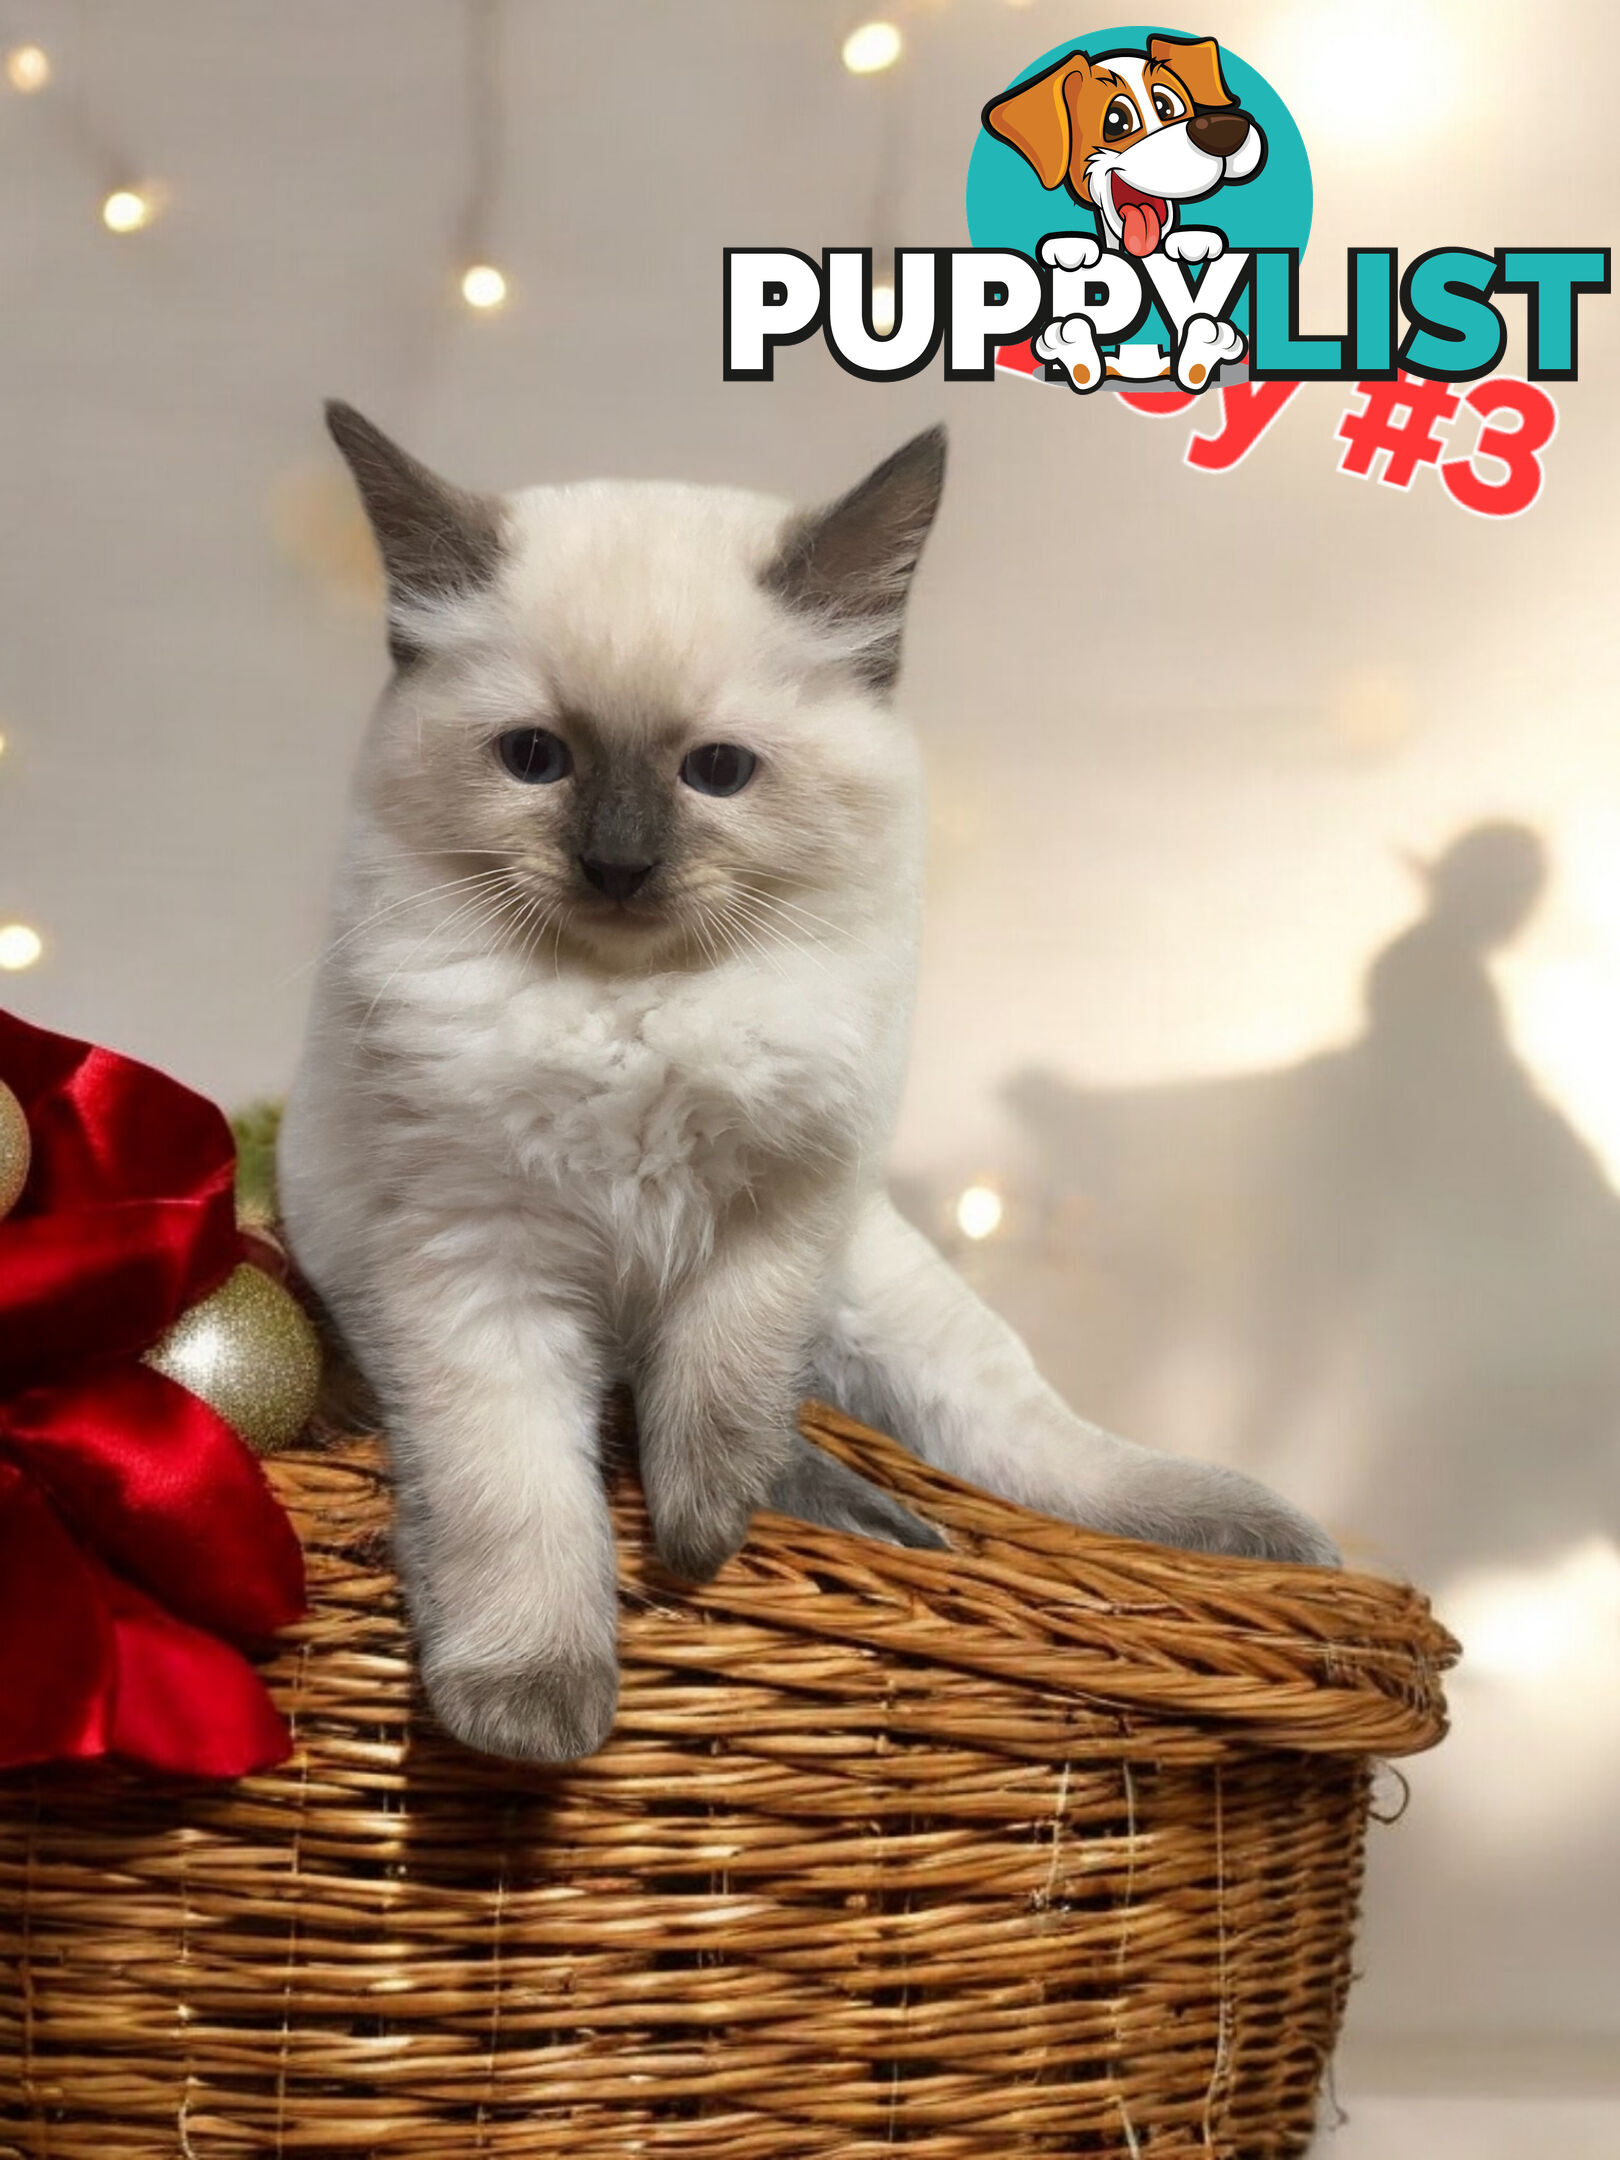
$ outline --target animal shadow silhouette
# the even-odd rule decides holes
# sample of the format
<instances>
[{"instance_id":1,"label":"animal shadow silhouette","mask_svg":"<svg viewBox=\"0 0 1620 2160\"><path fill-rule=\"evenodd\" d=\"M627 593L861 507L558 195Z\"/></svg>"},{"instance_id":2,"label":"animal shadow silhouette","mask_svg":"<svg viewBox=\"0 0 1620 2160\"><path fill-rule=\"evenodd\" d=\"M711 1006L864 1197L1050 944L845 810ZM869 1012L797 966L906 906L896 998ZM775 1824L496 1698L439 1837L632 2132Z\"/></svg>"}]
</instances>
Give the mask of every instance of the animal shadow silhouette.
<instances>
[{"instance_id":1,"label":"animal shadow silhouette","mask_svg":"<svg viewBox=\"0 0 1620 2160\"><path fill-rule=\"evenodd\" d=\"M1270 1072L1130 1090L1091 1089L1038 1069L1016 1075L1005 1092L1037 1155L1036 1181L1070 1238L1068 1278L1079 1285L1070 1369L1055 1376L1090 1413L1150 1439L1155 1376L1189 1354L1223 1379L1209 1386L1210 1450L1296 1490L1312 1446L1337 1458L1319 1484L1336 1525L1403 1565L1435 1576L1460 1563L1533 1559L1616 1522L1620 1477L1620 1199L1591 1150L1517 1060L1488 962L1533 916L1546 882L1546 849L1531 827L1504 821L1471 827L1421 872L1425 911L1373 959L1364 981L1364 1028L1352 1044Z\"/></svg>"}]
</instances>

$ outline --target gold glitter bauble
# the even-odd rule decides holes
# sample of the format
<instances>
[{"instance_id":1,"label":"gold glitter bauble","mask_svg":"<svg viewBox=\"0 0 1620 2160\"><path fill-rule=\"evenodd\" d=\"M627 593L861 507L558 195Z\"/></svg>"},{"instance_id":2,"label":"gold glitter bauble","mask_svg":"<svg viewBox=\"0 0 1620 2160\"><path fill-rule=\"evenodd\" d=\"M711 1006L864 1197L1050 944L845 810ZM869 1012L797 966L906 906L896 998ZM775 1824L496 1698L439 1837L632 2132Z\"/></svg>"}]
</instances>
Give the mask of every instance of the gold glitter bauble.
<instances>
[{"instance_id":1,"label":"gold glitter bauble","mask_svg":"<svg viewBox=\"0 0 1620 2160\"><path fill-rule=\"evenodd\" d=\"M186 1311L143 1360L209 1404L259 1454L271 1454L295 1442L307 1424L315 1406L321 1373L319 1342L307 1315L292 1296L261 1269L246 1263L239 1265L216 1292Z\"/></svg>"},{"instance_id":2,"label":"gold glitter bauble","mask_svg":"<svg viewBox=\"0 0 1620 2160\"><path fill-rule=\"evenodd\" d=\"M31 1139L26 1118L18 1098L4 1082L0 1082L0 1217L4 1217L18 1201L27 1182L31 1159Z\"/></svg>"}]
</instances>

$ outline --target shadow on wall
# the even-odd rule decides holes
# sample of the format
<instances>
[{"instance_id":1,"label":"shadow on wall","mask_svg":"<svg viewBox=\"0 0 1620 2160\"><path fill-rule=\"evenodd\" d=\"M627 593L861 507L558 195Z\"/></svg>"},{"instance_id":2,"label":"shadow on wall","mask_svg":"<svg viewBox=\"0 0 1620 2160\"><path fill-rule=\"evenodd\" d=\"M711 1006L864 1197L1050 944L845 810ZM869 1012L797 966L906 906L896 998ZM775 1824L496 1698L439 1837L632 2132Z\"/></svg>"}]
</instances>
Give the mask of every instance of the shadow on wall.
<instances>
[{"instance_id":1,"label":"shadow on wall","mask_svg":"<svg viewBox=\"0 0 1620 2160\"><path fill-rule=\"evenodd\" d=\"M1420 919L1375 957L1365 980L1365 1030L1351 1046L1267 1073L1128 1091L1085 1088L1038 1069L1016 1076L1006 1092L1033 1145L1045 1218L1028 1241L971 1267L982 1289L1029 1330L1041 1361L1079 1409L1136 1436L1233 1460L1277 1482L1395 1561L1436 1573L1458 1563L1533 1558L1615 1523L1620 1429L1620 1201L1596 1158L1516 1060L1487 961L1530 920L1546 880L1545 848L1529 827L1500 822L1471 828L1422 871L1428 905Z\"/></svg>"}]
</instances>

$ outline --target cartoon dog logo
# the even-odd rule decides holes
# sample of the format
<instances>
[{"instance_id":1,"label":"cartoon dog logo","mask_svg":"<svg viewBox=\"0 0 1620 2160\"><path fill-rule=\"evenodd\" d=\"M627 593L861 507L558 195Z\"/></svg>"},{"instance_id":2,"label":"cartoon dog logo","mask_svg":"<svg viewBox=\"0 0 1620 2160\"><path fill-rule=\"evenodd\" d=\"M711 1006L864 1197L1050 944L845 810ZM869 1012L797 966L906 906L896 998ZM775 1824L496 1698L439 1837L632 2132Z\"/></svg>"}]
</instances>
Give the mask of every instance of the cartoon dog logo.
<instances>
[{"instance_id":1,"label":"cartoon dog logo","mask_svg":"<svg viewBox=\"0 0 1620 2160\"><path fill-rule=\"evenodd\" d=\"M1222 75L1217 41L1155 35L1143 51L1071 52L1038 76L991 100L981 116L987 131L1019 152L1049 191L1060 187L1096 215L1101 244L1087 235L1057 235L1042 244L1043 261L1070 272L1095 266L1105 250L1141 260L1160 250L1174 262L1212 262L1225 251L1225 236L1215 229L1179 226L1180 205L1204 200L1222 186L1252 180L1265 164L1266 144L1260 127L1230 93ZM1159 365L1108 365L1108 374L1173 375L1187 388L1199 388L1216 365L1241 356L1244 340L1232 324L1195 311L1182 327L1170 366L1156 349L1126 348ZM1079 314L1050 324L1035 344L1042 357L1062 362L1076 388L1095 388L1105 375L1090 322Z\"/></svg>"}]
</instances>

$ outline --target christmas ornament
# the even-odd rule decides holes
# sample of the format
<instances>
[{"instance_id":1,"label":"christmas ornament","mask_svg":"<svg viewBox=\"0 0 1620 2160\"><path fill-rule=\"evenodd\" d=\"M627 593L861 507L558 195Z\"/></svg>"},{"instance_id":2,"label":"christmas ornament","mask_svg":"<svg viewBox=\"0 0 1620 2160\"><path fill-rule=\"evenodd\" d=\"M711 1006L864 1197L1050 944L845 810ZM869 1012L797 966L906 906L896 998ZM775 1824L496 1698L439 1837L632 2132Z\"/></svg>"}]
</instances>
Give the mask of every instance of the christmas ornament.
<instances>
[{"instance_id":1,"label":"christmas ornament","mask_svg":"<svg viewBox=\"0 0 1620 2160\"><path fill-rule=\"evenodd\" d=\"M303 1564L297 1537L248 1448L210 1404L143 1360L191 1310L227 1289L245 1251L234 1213L234 1143L218 1109L164 1076L109 1051L34 1028L0 1011L0 1078L25 1121L33 1157L24 1193L0 1222L0 1767L111 1756L186 1775L232 1778L283 1759L290 1734L240 1646L263 1642L304 1610ZM258 1362L254 1400L289 1417L294 1354L280 1305L265 1334L266 1299L250 1284ZM272 1305L285 1295L265 1279Z\"/></svg>"},{"instance_id":2,"label":"christmas ornament","mask_svg":"<svg viewBox=\"0 0 1620 2160\"><path fill-rule=\"evenodd\" d=\"M5 1217L20 1198L28 1177L31 1158L31 1140L27 1120L17 1096L4 1082L0 1080L0 1218Z\"/></svg>"},{"instance_id":3,"label":"christmas ornament","mask_svg":"<svg viewBox=\"0 0 1620 2160\"><path fill-rule=\"evenodd\" d=\"M313 1326L294 1298L259 1267L245 1263L237 1266L219 1289L184 1313L142 1361L203 1400L259 1455L274 1453L299 1438L314 1409L321 1373L320 1349Z\"/></svg>"}]
</instances>

